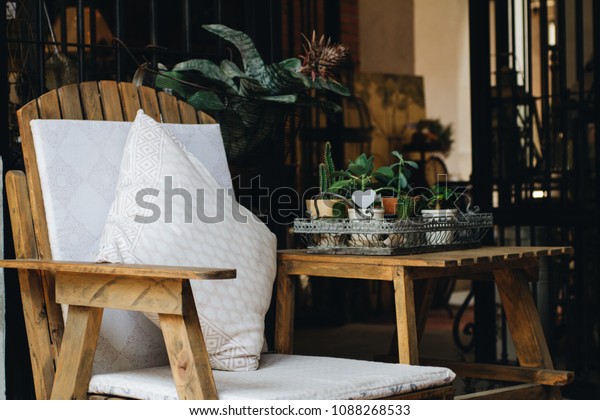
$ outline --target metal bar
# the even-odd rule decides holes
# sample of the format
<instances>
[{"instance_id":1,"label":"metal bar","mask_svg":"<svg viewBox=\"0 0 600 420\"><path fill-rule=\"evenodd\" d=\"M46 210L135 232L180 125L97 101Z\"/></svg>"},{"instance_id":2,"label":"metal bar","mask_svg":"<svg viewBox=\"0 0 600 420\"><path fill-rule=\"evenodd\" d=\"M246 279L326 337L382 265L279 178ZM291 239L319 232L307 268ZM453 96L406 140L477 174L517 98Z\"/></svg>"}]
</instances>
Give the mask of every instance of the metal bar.
<instances>
[{"instance_id":1,"label":"metal bar","mask_svg":"<svg viewBox=\"0 0 600 420\"><path fill-rule=\"evenodd\" d=\"M9 112L8 107L9 100L8 79L8 48L4 47L0 49L0 125L4 138L2 142L0 142L0 154L3 158L3 176L6 171L9 161L10 143L8 137L9 130L8 119ZM0 21L0 45L6 46L7 44L8 19L4 17ZM10 229L3 229L6 231L10 231ZM5 210L4 215L8 214Z\"/></svg>"},{"instance_id":2,"label":"metal bar","mask_svg":"<svg viewBox=\"0 0 600 420\"><path fill-rule=\"evenodd\" d=\"M43 4L43 0L37 0L36 16L37 36L37 49L39 64L39 72L40 70L38 81L38 95L42 94L45 90L45 59L44 30L45 20Z\"/></svg>"},{"instance_id":3,"label":"metal bar","mask_svg":"<svg viewBox=\"0 0 600 420\"><path fill-rule=\"evenodd\" d=\"M156 0L150 0L149 10L150 26L150 44L153 46L151 56L152 67L157 68L156 46L158 46L157 33L157 4Z\"/></svg>"},{"instance_id":4,"label":"metal bar","mask_svg":"<svg viewBox=\"0 0 600 420\"><path fill-rule=\"evenodd\" d=\"M550 92L548 58L549 58L548 39L548 7L547 0L540 0L539 20L540 52L540 71L542 110L542 148L544 155L544 190L550 192L551 184L553 156L553 151L551 135L550 102L548 97ZM546 200L551 200L552 198L550 193L548 193Z\"/></svg>"},{"instance_id":5,"label":"metal bar","mask_svg":"<svg viewBox=\"0 0 600 420\"><path fill-rule=\"evenodd\" d=\"M115 34L116 38L122 40L123 17L122 2L121 0L115 0ZM117 45L116 52L116 77L118 82L122 81L123 77L123 53L121 45Z\"/></svg>"},{"instance_id":6,"label":"metal bar","mask_svg":"<svg viewBox=\"0 0 600 420\"><path fill-rule=\"evenodd\" d=\"M287 38L288 48L287 55L291 57L297 55L296 50L295 22L295 4L294 0L287 0Z\"/></svg>"},{"instance_id":7,"label":"metal bar","mask_svg":"<svg viewBox=\"0 0 600 420\"><path fill-rule=\"evenodd\" d=\"M534 127L537 128L537 104L533 96L533 77L532 54L532 47L533 43L532 38L532 23L531 0L527 0L525 6L526 10L525 11L527 30L526 38L527 42L526 57L527 63L525 77L526 75L526 90L530 102L528 107L529 113L529 118L530 126L529 130L530 168L534 169L535 157Z\"/></svg>"},{"instance_id":8,"label":"metal bar","mask_svg":"<svg viewBox=\"0 0 600 420\"><path fill-rule=\"evenodd\" d=\"M66 0L60 0L60 15L61 21L60 19L61 24L60 28L61 38L61 50L63 53L67 53L67 47L68 35L67 31Z\"/></svg>"},{"instance_id":9,"label":"metal bar","mask_svg":"<svg viewBox=\"0 0 600 420\"><path fill-rule=\"evenodd\" d=\"M593 27L593 55L594 59L593 76L594 83L592 89L592 95L596 111L594 115L595 139L594 137L595 151L595 167L596 189L596 197L600 197L600 183L599 179L600 175L600 112L598 111L600 100L600 2L596 1L592 3ZM596 351L596 355L594 363L598 366L600 365L600 356ZM600 298L600 293L596 287L596 296L592 298L596 303ZM600 247L597 247L595 253L597 261L600 259ZM596 311L596 325L600 325L600 314Z\"/></svg>"},{"instance_id":10,"label":"metal bar","mask_svg":"<svg viewBox=\"0 0 600 420\"><path fill-rule=\"evenodd\" d=\"M495 54L496 58L495 75L495 95L496 129L498 153L497 156L498 161L499 193L499 207L509 206L511 202L510 180L508 179L508 175L506 162L511 160L515 157L510 151L511 147L511 143L516 140L507 135L507 130L509 130L512 122L507 120L507 115L513 111L509 109L511 98L505 98L504 92L511 86L505 86L503 77L504 69L508 70L509 66L508 59L508 0L494 0L495 34Z\"/></svg>"},{"instance_id":11,"label":"metal bar","mask_svg":"<svg viewBox=\"0 0 600 420\"><path fill-rule=\"evenodd\" d=\"M90 31L90 39L89 44L97 44L96 17L96 0L89 0L89 13L90 21L89 19ZM90 48L90 71L89 78L93 80L97 78L95 72L97 68L97 59L96 48Z\"/></svg>"},{"instance_id":12,"label":"metal bar","mask_svg":"<svg viewBox=\"0 0 600 420\"><path fill-rule=\"evenodd\" d=\"M492 211L492 203L493 179L491 166L492 158L491 86L490 43L490 23L489 18L490 8L489 1L469 0L469 26L471 93L471 107L473 198L484 212ZM478 362L496 361L496 348L495 333L496 329L495 308L495 293L493 284L489 282L474 282L473 289L475 293L475 357ZM487 240L491 239L489 234Z\"/></svg>"},{"instance_id":13,"label":"metal bar","mask_svg":"<svg viewBox=\"0 0 600 420\"><path fill-rule=\"evenodd\" d=\"M85 50L84 46L85 42L85 34L84 11L84 5L83 0L77 0L77 44L78 64L78 68L79 82L82 82L86 80L85 75Z\"/></svg>"},{"instance_id":14,"label":"metal bar","mask_svg":"<svg viewBox=\"0 0 600 420\"><path fill-rule=\"evenodd\" d=\"M595 163L596 185L596 197L600 197L600 182L598 182L598 177L600 177L600 114L598 111L598 105L600 102L600 3L596 1L591 4L593 4L593 48L594 65L593 68L593 77L594 83L592 87L592 97L596 107L596 111L593 115L594 120L593 121L595 128L595 136L594 140L595 146Z\"/></svg>"},{"instance_id":15,"label":"metal bar","mask_svg":"<svg viewBox=\"0 0 600 420\"><path fill-rule=\"evenodd\" d=\"M217 0L216 5L216 17L215 15L216 20L219 24L223 23L223 7L222 0ZM218 54L222 54L223 47L223 43L222 39L218 36L217 44L217 48Z\"/></svg>"},{"instance_id":16,"label":"metal bar","mask_svg":"<svg viewBox=\"0 0 600 420\"><path fill-rule=\"evenodd\" d=\"M561 203L563 207L567 207L569 200L568 191L571 183L570 170L568 159L568 144L570 140L568 133L568 100L567 77L566 26L566 0L558 0L556 8L556 14L558 18L556 25L557 29L558 69L558 92L559 96L558 117L559 135L561 135L562 148L563 160L562 158L563 175L561 193Z\"/></svg>"},{"instance_id":17,"label":"metal bar","mask_svg":"<svg viewBox=\"0 0 600 420\"><path fill-rule=\"evenodd\" d=\"M269 8L270 24L269 28L270 58L270 62L278 62L283 58L282 51L282 16L281 2L278 0L269 0Z\"/></svg>"},{"instance_id":18,"label":"metal bar","mask_svg":"<svg viewBox=\"0 0 600 420\"><path fill-rule=\"evenodd\" d=\"M184 31L183 36L183 41L184 51L188 54L190 53L191 43L191 27L190 4L190 0L182 0L183 28Z\"/></svg>"}]
</instances>

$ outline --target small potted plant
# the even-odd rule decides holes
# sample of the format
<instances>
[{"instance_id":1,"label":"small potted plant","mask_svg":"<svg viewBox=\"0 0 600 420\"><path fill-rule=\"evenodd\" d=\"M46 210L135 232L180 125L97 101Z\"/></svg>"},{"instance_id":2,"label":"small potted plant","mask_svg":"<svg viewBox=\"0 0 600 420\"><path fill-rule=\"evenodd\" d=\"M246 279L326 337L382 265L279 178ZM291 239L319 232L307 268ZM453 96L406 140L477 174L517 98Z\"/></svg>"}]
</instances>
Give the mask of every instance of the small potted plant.
<instances>
[{"instance_id":1,"label":"small potted plant","mask_svg":"<svg viewBox=\"0 0 600 420\"><path fill-rule=\"evenodd\" d=\"M399 160L390 166L385 166L380 168L375 172L374 177L384 186L379 189L382 193L382 201L386 216L398 216L398 211L399 198L402 197L402 202L408 205L409 197L402 192L407 189L409 185L409 180L411 176L412 169L418 169L418 163L404 159L402 155L397 151L393 151L392 155Z\"/></svg>"},{"instance_id":2,"label":"small potted plant","mask_svg":"<svg viewBox=\"0 0 600 420\"><path fill-rule=\"evenodd\" d=\"M368 157L363 153L353 161L350 161L346 170L341 172L335 172L340 178L330 186L330 190L350 198L354 207L348 209L348 217L351 219L383 219L384 215L384 210L381 205L381 197L374 188L376 181L374 169L374 156Z\"/></svg>"},{"instance_id":3,"label":"small potted plant","mask_svg":"<svg viewBox=\"0 0 600 420\"><path fill-rule=\"evenodd\" d=\"M334 191L331 184L337 182L339 176L335 169L332 156L331 142L326 142L323 162L319 164L319 195L313 198L306 200L306 206L307 212L311 218L336 217L345 217L345 207L340 199L328 197L334 195Z\"/></svg>"},{"instance_id":4,"label":"small potted plant","mask_svg":"<svg viewBox=\"0 0 600 420\"><path fill-rule=\"evenodd\" d=\"M437 184L430 187L430 195L427 199L425 208L421 212L425 221L435 224L442 224L450 222L457 219L458 214L458 210L456 206L457 195L453 190L444 185ZM441 245L451 243L453 239L453 231L449 230L436 230L427 233L427 239L430 244L435 245Z\"/></svg>"}]
</instances>

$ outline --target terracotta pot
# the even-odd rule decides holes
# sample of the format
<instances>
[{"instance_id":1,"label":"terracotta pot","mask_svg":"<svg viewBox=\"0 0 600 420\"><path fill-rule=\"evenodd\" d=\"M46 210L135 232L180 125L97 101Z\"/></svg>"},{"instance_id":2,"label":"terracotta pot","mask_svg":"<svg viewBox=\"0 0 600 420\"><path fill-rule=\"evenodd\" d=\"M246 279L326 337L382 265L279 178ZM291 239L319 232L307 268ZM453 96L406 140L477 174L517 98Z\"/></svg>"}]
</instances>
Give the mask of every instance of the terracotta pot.
<instances>
[{"instance_id":1,"label":"terracotta pot","mask_svg":"<svg viewBox=\"0 0 600 420\"><path fill-rule=\"evenodd\" d=\"M384 210L384 212L386 216L391 216L396 214L396 210L398 201L398 197L382 197L382 202Z\"/></svg>"}]
</instances>

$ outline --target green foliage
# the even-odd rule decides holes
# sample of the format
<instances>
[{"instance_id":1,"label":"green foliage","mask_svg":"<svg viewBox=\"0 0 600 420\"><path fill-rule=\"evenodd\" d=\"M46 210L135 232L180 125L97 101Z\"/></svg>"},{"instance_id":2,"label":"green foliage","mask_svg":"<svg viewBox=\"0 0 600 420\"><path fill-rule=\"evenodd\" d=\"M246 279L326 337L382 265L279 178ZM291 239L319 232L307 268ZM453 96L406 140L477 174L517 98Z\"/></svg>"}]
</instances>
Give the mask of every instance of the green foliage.
<instances>
[{"instance_id":1,"label":"green foliage","mask_svg":"<svg viewBox=\"0 0 600 420\"><path fill-rule=\"evenodd\" d=\"M412 169L418 169L418 165L416 162L405 160L399 152L393 150L392 155L399 161L391 165L380 167L374 174L375 177L383 187L382 190L386 191L391 191L394 195L399 196L403 190L407 189L409 185L409 180L412 174Z\"/></svg>"},{"instance_id":2,"label":"green foliage","mask_svg":"<svg viewBox=\"0 0 600 420\"><path fill-rule=\"evenodd\" d=\"M332 147L330 142L329 141L325 143L324 159L324 163L326 167L327 172L330 178L331 180L334 172L335 173L336 172L333 160L332 153Z\"/></svg>"},{"instance_id":3,"label":"green foliage","mask_svg":"<svg viewBox=\"0 0 600 420\"><path fill-rule=\"evenodd\" d=\"M319 172L319 183L320 193L322 194L328 191L329 187L329 179L327 171L326 166L325 164L321 163L318 168Z\"/></svg>"},{"instance_id":4,"label":"green foliage","mask_svg":"<svg viewBox=\"0 0 600 420\"><path fill-rule=\"evenodd\" d=\"M415 214L416 199L415 197L411 197L407 195L399 195L396 210L396 215L399 219L404 220L409 218Z\"/></svg>"},{"instance_id":5,"label":"green foliage","mask_svg":"<svg viewBox=\"0 0 600 420\"><path fill-rule=\"evenodd\" d=\"M416 130L413 136L412 141L415 146L428 150L440 150L444 155L448 154L454 141L453 136L453 128L451 124L443 125L439 119L422 119L417 122L416 126Z\"/></svg>"},{"instance_id":6,"label":"green foliage","mask_svg":"<svg viewBox=\"0 0 600 420\"><path fill-rule=\"evenodd\" d=\"M155 81L155 88L168 90L192 104L196 108L209 113L223 110L226 105L224 97L234 96L278 103L321 106L327 109L340 110L339 106L315 100L308 93L309 89L328 90L347 97L350 93L348 89L332 79L325 79L318 77L314 80L300 72L301 62L299 58L289 58L278 63L266 64L255 47L253 42L247 34L219 24L203 25L204 29L233 44L239 52L243 68L238 67L233 61L224 60L218 65L206 59L195 59L176 64L170 71L159 72ZM244 106L236 109L246 124L253 121L245 115L251 103L247 102Z\"/></svg>"},{"instance_id":7,"label":"green foliage","mask_svg":"<svg viewBox=\"0 0 600 420\"><path fill-rule=\"evenodd\" d=\"M455 202L458 198L455 192L451 189L444 185L439 184L435 184L430 187L431 196L427 198L427 207L431 209L453 209L455 206Z\"/></svg>"}]
</instances>

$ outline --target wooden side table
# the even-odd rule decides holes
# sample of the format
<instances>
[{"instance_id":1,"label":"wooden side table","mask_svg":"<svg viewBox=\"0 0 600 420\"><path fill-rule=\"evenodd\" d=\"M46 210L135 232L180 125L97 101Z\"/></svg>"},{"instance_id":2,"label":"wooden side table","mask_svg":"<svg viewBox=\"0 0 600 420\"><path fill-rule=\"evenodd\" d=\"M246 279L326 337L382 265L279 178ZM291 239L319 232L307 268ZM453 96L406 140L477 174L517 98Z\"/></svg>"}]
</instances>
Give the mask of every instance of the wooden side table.
<instances>
[{"instance_id":1,"label":"wooden side table","mask_svg":"<svg viewBox=\"0 0 600 420\"><path fill-rule=\"evenodd\" d=\"M309 253L305 250L283 250L278 252L277 307L275 350L282 353L291 353L293 349L294 293L294 276L303 275L324 277L392 281L394 286L398 342L399 362L414 365L424 362L419 360L418 343L424 328L433 293L433 280L441 278L456 277L484 281L493 277L497 287L519 362L519 367L498 365L432 361L426 363L450 367L460 376L527 383L519 386L503 388L478 394L471 394L471 398L512 398L523 395L528 398L561 397L557 387L572 382L573 373L554 369L539 317L528 282L538 281L538 262L540 257L571 254L573 249L564 247L482 247L480 248L398 256L329 255ZM417 281L424 291L419 300L415 302L414 292Z\"/></svg>"}]
</instances>

